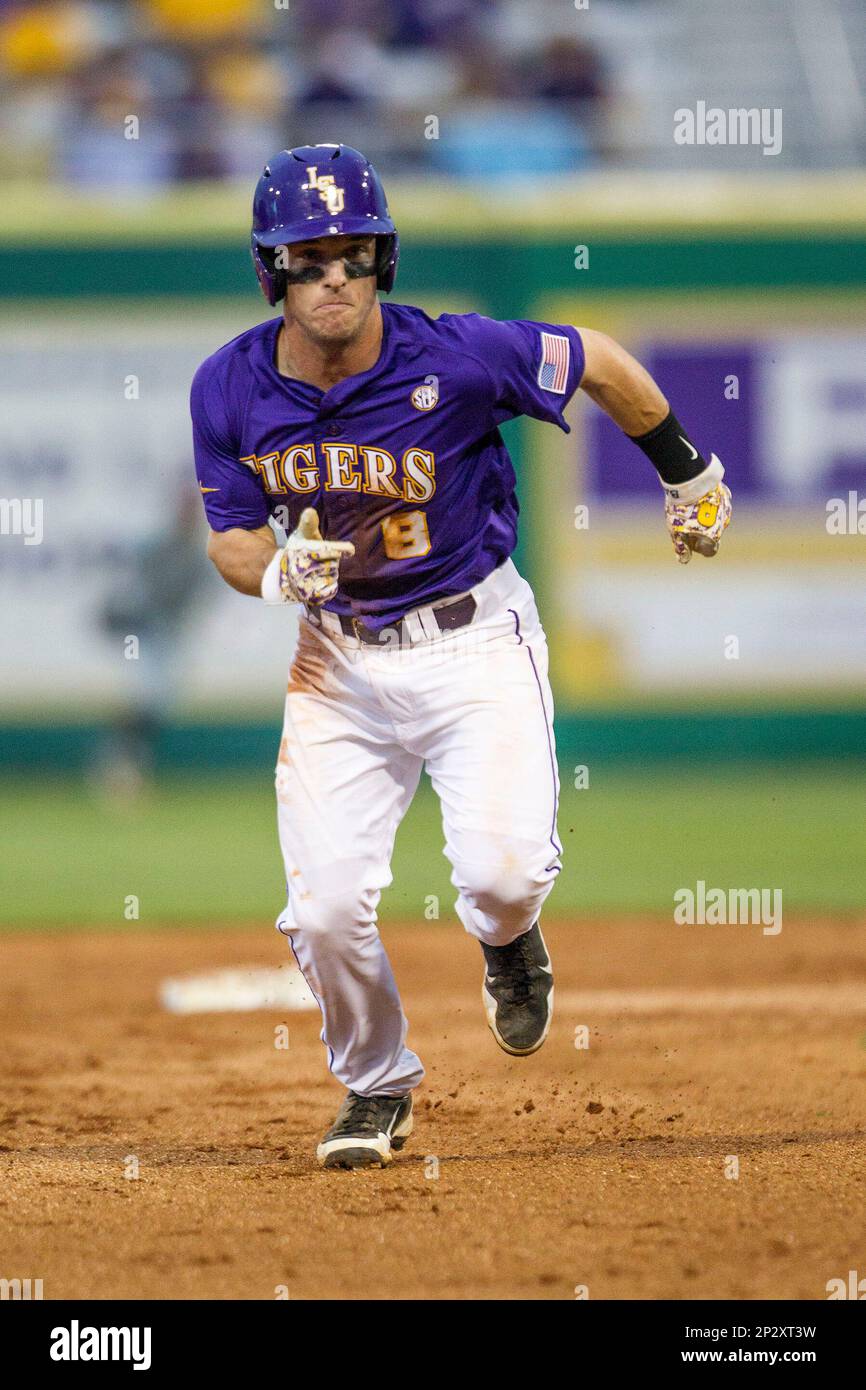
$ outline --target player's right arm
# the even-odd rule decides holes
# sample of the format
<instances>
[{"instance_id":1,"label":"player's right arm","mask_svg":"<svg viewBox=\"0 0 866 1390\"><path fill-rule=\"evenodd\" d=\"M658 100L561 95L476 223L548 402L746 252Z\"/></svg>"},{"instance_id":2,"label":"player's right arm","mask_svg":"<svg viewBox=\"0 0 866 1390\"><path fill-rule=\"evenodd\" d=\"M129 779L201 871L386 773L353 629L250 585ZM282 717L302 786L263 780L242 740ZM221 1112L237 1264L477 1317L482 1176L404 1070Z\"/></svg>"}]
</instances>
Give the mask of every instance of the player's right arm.
<instances>
[{"instance_id":1,"label":"player's right arm","mask_svg":"<svg viewBox=\"0 0 866 1390\"><path fill-rule=\"evenodd\" d=\"M339 561L355 553L352 542L330 541L322 538L315 509L309 506L302 512L298 526L281 549L277 547L269 526L248 530L233 528L220 532L211 531L208 546L208 554L223 578L239 592L252 596L260 596L270 603L298 602L319 605L335 597L339 581Z\"/></svg>"},{"instance_id":2,"label":"player's right arm","mask_svg":"<svg viewBox=\"0 0 866 1390\"><path fill-rule=\"evenodd\" d=\"M225 380L226 360L219 354L203 363L193 380L190 403L197 477L210 527L208 554L224 580L237 591L273 603L297 602L319 605L334 597L338 589L340 559L355 552L351 542L323 540L314 508L306 507L283 549L278 549L268 522L269 510L261 478L241 449L237 406L232 406L230 383Z\"/></svg>"},{"instance_id":3,"label":"player's right arm","mask_svg":"<svg viewBox=\"0 0 866 1390\"><path fill-rule=\"evenodd\" d=\"M245 595L260 596L262 591L262 578L277 549L273 531L266 525L251 531L236 527L223 531L210 531L207 553L220 575L232 588Z\"/></svg>"}]
</instances>

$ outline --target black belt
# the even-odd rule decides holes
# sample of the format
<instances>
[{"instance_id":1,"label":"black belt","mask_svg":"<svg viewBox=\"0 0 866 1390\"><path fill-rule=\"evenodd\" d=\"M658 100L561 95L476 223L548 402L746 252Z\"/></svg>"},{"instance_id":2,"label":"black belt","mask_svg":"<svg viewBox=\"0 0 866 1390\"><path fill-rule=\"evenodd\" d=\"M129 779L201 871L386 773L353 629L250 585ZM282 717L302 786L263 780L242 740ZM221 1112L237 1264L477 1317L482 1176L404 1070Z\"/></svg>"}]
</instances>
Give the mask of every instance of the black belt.
<instances>
[{"instance_id":1,"label":"black belt","mask_svg":"<svg viewBox=\"0 0 866 1390\"><path fill-rule=\"evenodd\" d=\"M368 628L363 620L345 615L338 615L342 631L346 636L353 637L363 644L377 646L387 645L395 640L395 632L401 644L411 644L411 639L405 627L405 618L401 618L381 629ZM438 627L443 632L453 631L471 624L477 609L476 599L470 594L454 601L448 601L432 607L432 613Z\"/></svg>"}]
</instances>

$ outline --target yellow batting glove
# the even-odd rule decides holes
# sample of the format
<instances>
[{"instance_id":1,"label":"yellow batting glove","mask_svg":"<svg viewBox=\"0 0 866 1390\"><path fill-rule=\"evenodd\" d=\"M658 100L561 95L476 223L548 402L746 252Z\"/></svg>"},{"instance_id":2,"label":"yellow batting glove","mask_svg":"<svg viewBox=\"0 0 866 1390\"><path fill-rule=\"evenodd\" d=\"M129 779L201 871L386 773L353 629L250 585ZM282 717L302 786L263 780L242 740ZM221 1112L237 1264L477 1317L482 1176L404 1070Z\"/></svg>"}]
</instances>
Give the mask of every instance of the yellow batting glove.
<instances>
[{"instance_id":1,"label":"yellow batting glove","mask_svg":"<svg viewBox=\"0 0 866 1390\"><path fill-rule=\"evenodd\" d=\"M683 564L688 563L693 552L710 558L717 553L721 537L730 522L732 511L731 492L723 482L724 470L718 458L713 454L707 467L701 474L685 483L673 485L664 483L666 520L677 558Z\"/></svg>"},{"instance_id":2,"label":"yellow batting glove","mask_svg":"<svg viewBox=\"0 0 866 1390\"><path fill-rule=\"evenodd\" d=\"M302 513L298 526L290 535L284 548L275 555L265 572L262 582L262 594L267 602L298 602L320 606L335 596L339 582L339 563L342 558L355 554L352 542L324 540L321 535L317 512L310 506Z\"/></svg>"}]
</instances>

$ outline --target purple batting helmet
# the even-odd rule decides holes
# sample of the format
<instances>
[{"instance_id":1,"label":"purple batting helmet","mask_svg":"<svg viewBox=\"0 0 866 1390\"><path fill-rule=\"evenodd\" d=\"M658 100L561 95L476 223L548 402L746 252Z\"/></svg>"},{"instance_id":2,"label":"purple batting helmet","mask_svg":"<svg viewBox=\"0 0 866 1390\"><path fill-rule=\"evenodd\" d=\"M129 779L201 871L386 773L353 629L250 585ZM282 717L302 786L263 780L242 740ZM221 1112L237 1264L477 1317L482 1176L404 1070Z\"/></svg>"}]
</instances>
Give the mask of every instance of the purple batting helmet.
<instances>
[{"instance_id":1,"label":"purple batting helmet","mask_svg":"<svg viewBox=\"0 0 866 1390\"><path fill-rule=\"evenodd\" d=\"M321 144L280 151L265 167L254 192L251 249L256 274L267 301L274 306L286 293L286 273L275 267L275 247L330 235L375 235L377 239L377 288L389 293L394 283L399 252L399 237L390 215L382 183L374 168L360 152L345 144Z\"/></svg>"}]
</instances>

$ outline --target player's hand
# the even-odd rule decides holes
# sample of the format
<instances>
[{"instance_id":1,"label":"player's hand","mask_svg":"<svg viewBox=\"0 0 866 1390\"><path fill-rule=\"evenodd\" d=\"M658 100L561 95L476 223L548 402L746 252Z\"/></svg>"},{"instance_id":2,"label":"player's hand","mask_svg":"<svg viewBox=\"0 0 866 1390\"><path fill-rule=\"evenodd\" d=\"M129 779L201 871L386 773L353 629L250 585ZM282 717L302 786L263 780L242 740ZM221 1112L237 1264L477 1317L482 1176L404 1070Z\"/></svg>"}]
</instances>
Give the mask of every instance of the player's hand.
<instances>
[{"instance_id":1,"label":"player's hand","mask_svg":"<svg viewBox=\"0 0 866 1390\"><path fill-rule=\"evenodd\" d=\"M279 568L280 591L284 601L294 601L316 605L323 604L335 596L338 587L340 558L355 554L352 542L323 540L315 508L309 507L303 511L297 529L290 534L286 545L280 553Z\"/></svg>"},{"instance_id":2,"label":"player's hand","mask_svg":"<svg viewBox=\"0 0 866 1390\"><path fill-rule=\"evenodd\" d=\"M688 563L693 552L710 558L717 553L722 534L730 522L732 510L731 490L721 481L723 470L717 457L713 454L706 474L713 470L713 476L705 480L716 484L696 496L694 488L689 489L689 483L675 488L666 488L665 504L666 520L677 558L683 564Z\"/></svg>"}]
</instances>

